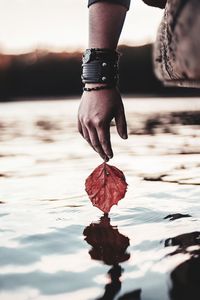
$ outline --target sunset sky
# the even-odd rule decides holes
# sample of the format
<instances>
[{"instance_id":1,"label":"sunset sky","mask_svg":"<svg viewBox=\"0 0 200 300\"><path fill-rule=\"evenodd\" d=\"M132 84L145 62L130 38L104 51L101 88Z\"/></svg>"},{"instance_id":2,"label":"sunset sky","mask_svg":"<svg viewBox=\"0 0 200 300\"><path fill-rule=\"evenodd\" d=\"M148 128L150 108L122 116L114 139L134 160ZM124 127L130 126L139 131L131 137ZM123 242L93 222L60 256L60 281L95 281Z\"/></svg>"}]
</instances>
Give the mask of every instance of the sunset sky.
<instances>
[{"instance_id":1,"label":"sunset sky","mask_svg":"<svg viewBox=\"0 0 200 300\"><path fill-rule=\"evenodd\" d=\"M88 30L88 17L87 0L0 0L0 52L9 53L18 53L27 52L37 48L42 49L48 49L54 51L63 51L87 48ZM132 0L131 8L128 13L125 25L121 36L120 43L132 45L140 45L148 42L152 42L155 38L159 23L163 14L163 10L149 7L141 2L143 0Z\"/></svg>"}]
</instances>

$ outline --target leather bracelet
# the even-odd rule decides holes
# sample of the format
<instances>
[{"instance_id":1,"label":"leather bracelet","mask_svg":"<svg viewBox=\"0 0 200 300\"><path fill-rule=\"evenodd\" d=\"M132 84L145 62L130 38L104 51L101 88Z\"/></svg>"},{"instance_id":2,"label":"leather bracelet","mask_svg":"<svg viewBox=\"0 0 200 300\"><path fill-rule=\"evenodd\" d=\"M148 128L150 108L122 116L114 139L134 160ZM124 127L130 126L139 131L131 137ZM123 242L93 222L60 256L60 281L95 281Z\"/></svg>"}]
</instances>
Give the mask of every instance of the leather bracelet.
<instances>
[{"instance_id":1,"label":"leather bracelet","mask_svg":"<svg viewBox=\"0 0 200 300\"><path fill-rule=\"evenodd\" d=\"M82 74L81 78L83 83L106 83L109 85L116 85L118 82L119 75L118 69L118 65L119 55L120 55L117 51L110 49L104 49L92 48L86 50L83 56L82 65Z\"/></svg>"},{"instance_id":2,"label":"leather bracelet","mask_svg":"<svg viewBox=\"0 0 200 300\"><path fill-rule=\"evenodd\" d=\"M104 86L99 86L91 88L89 88L83 87L83 91L89 92L94 91L96 91L108 89L111 89L115 86L111 85L106 85Z\"/></svg>"},{"instance_id":3,"label":"leather bracelet","mask_svg":"<svg viewBox=\"0 0 200 300\"><path fill-rule=\"evenodd\" d=\"M86 49L86 50L83 55L82 60L83 63L88 63L92 61L101 60L118 61L119 57L120 57L121 53L115 50L107 48L89 48L91 49Z\"/></svg>"},{"instance_id":4,"label":"leather bracelet","mask_svg":"<svg viewBox=\"0 0 200 300\"><path fill-rule=\"evenodd\" d=\"M85 65L84 63L82 66L82 82L85 83L101 83L116 84L118 81L118 65L116 62L114 63L102 61L93 61Z\"/></svg>"}]
</instances>

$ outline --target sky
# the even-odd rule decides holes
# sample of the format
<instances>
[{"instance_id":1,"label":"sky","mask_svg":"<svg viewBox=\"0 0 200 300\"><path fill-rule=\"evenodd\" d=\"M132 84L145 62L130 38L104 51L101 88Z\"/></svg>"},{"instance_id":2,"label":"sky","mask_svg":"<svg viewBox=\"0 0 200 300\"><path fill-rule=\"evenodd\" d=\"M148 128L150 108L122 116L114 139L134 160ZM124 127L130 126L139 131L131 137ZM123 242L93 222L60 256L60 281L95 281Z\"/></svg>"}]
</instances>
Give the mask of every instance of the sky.
<instances>
[{"instance_id":1,"label":"sky","mask_svg":"<svg viewBox=\"0 0 200 300\"><path fill-rule=\"evenodd\" d=\"M0 52L7 53L23 53L31 51L35 49L47 49L53 51L69 51L80 50L87 48L88 34L88 15L87 0L0 0ZM120 44L139 45L154 41L156 36L157 29L161 20L164 11L157 8L148 7L140 0L132 0L131 7L127 14L126 21L120 39Z\"/></svg>"}]
</instances>

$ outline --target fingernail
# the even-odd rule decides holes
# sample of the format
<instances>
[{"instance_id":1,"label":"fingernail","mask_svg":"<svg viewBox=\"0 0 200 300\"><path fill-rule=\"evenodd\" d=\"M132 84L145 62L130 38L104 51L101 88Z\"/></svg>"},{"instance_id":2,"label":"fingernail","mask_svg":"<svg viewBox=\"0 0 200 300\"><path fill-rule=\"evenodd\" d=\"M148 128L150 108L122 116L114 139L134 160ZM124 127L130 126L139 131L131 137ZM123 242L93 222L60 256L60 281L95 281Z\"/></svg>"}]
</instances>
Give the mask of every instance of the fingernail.
<instances>
[{"instance_id":1,"label":"fingernail","mask_svg":"<svg viewBox=\"0 0 200 300\"><path fill-rule=\"evenodd\" d=\"M124 134L122 135L123 139L127 139L128 138L127 134Z\"/></svg>"},{"instance_id":2,"label":"fingernail","mask_svg":"<svg viewBox=\"0 0 200 300\"><path fill-rule=\"evenodd\" d=\"M113 155L108 155L108 158L111 159L112 159Z\"/></svg>"}]
</instances>

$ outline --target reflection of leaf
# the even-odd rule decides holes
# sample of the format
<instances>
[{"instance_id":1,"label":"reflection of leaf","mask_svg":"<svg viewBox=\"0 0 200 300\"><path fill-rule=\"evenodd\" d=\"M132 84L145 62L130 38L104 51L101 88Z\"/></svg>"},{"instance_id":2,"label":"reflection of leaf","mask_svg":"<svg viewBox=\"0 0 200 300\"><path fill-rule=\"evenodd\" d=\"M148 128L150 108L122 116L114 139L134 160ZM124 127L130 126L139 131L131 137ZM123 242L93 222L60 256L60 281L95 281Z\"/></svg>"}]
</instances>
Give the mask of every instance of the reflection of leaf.
<instances>
[{"instance_id":1,"label":"reflection of leaf","mask_svg":"<svg viewBox=\"0 0 200 300\"><path fill-rule=\"evenodd\" d=\"M119 232L116 226L115 227L111 226L110 221L107 214L101 218L99 223L93 223L89 225L91 226L86 227L83 233L88 244L89 244L93 247L89 252L92 259L104 261L103 262L108 265L116 265L125 261L126 261L130 258L130 254L126 252L129 245L129 238L125 236Z\"/></svg>"},{"instance_id":2,"label":"reflection of leaf","mask_svg":"<svg viewBox=\"0 0 200 300\"><path fill-rule=\"evenodd\" d=\"M117 299L119 300L140 300L141 298L141 289L139 289L125 294L122 296Z\"/></svg>"},{"instance_id":3,"label":"reflection of leaf","mask_svg":"<svg viewBox=\"0 0 200 300\"><path fill-rule=\"evenodd\" d=\"M104 212L108 213L113 205L118 203L118 201L122 199L125 195L127 188L127 184L125 180L125 177L122 171L113 166L108 165L104 161L104 163L97 167L92 173L86 180L86 191L93 205L97 207Z\"/></svg>"}]
</instances>

